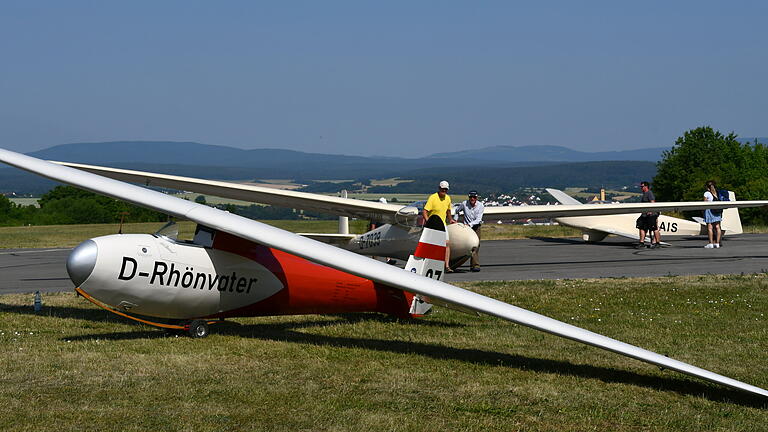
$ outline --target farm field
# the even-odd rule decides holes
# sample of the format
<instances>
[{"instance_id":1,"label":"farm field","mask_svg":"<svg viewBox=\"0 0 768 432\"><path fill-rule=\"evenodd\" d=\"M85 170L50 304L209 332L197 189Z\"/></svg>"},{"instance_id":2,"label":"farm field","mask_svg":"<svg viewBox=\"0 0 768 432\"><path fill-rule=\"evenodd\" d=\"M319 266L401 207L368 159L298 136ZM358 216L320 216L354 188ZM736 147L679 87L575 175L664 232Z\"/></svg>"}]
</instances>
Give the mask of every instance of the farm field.
<instances>
[{"instance_id":1,"label":"farm field","mask_svg":"<svg viewBox=\"0 0 768 432\"><path fill-rule=\"evenodd\" d=\"M13 203L17 205L24 206L32 206L39 207L38 202L39 198L9 198L9 200Z\"/></svg>"}]
</instances>

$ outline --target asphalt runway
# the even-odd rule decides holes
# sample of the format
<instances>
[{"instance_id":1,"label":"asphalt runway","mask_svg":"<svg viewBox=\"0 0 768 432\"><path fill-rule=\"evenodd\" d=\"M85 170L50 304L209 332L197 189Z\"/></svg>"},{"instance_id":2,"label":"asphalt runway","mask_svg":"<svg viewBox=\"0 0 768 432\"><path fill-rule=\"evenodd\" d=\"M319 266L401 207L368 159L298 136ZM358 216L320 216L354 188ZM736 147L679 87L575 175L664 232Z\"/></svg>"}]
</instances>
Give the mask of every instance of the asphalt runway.
<instances>
[{"instance_id":1,"label":"asphalt runway","mask_svg":"<svg viewBox=\"0 0 768 432\"><path fill-rule=\"evenodd\" d=\"M471 274L466 267L460 267L459 272L447 275L446 281L504 280L630 277L713 274L747 274L768 272L768 234L744 234L737 236L723 238L723 247L716 249L706 249L702 247L708 243L706 237L677 238L661 239L671 245L656 249L634 249L634 242L627 239L610 237L601 243L589 244L574 238L537 238L521 240L482 241L480 253L481 272Z\"/></svg>"},{"instance_id":2,"label":"asphalt runway","mask_svg":"<svg viewBox=\"0 0 768 432\"><path fill-rule=\"evenodd\" d=\"M72 249L0 249L0 294L19 293L33 293L38 290L44 292L73 291L73 286L67 274L65 265L67 256Z\"/></svg>"},{"instance_id":3,"label":"asphalt runway","mask_svg":"<svg viewBox=\"0 0 768 432\"><path fill-rule=\"evenodd\" d=\"M632 242L612 237L599 244L586 244L575 238L539 238L516 240L483 241L480 254L482 266L481 272L475 273L469 272L467 267L460 268L458 272L446 275L445 281L507 280L627 277L710 274L768 273L768 234L747 234L725 239L721 249L704 249L706 238L667 240L671 246L655 249L635 250ZM0 250L0 294L17 293L72 291L73 287L66 272L65 263L70 249L33 249L13 250Z\"/></svg>"}]
</instances>

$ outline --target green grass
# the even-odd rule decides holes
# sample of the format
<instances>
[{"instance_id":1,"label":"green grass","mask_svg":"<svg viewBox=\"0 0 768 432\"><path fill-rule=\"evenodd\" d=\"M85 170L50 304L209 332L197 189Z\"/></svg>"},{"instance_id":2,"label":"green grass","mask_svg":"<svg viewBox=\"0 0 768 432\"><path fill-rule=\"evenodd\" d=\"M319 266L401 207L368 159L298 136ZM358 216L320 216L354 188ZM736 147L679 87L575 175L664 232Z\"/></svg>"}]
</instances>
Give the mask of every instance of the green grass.
<instances>
[{"instance_id":1,"label":"green grass","mask_svg":"<svg viewBox=\"0 0 768 432\"><path fill-rule=\"evenodd\" d=\"M0 430L29 431L111 430L322 431L509 431L513 430L576 431L588 430L643 431L764 430L768 419L767 401L610 353L486 316L476 317L445 309L412 323L373 314L248 318L213 327L211 337L201 340L166 336L161 331L132 323L96 308L71 294L45 294L43 312L33 314L30 295L0 295ZM768 387L768 365L763 361L768 340L764 313L768 307L768 276L764 275L512 282L465 284L473 290L764 388Z\"/></svg>"},{"instance_id":2,"label":"green grass","mask_svg":"<svg viewBox=\"0 0 768 432\"><path fill-rule=\"evenodd\" d=\"M20 227L0 227L0 247L9 248L72 247L89 238L118 233L119 224L89 224L83 225L24 226ZM276 227L294 232L304 232L333 233L338 232L338 221L309 221L287 220L277 220L273 221L260 221ZM123 225L122 233L153 233L162 227L165 223L132 223ZM188 221L182 221L178 223L180 230L180 238L189 239L194 236L195 224ZM365 221L350 221L350 231L355 234L364 232L366 225Z\"/></svg>"},{"instance_id":3,"label":"green grass","mask_svg":"<svg viewBox=\"0 0 768 432\"><path fill-rule=\"evenodd\" d=\"M503 224L488 223L483 225L481 235L483 240L493 240L516 239L535 237L554 237L558 238L567 237L581 237L581 230L561 225L525 225Z\"/></svg>"},{"instance_id":4,"label":"green grass","mask_svg":"<svg viewBox=\"0 0 768 432\"><path fill-rule=\"evenodd\" d=\"M746 234L757 234L768 233L768 226L764 225L745 225L747 226L743 226L743 232Z\"/></svg>"}]
</instances>

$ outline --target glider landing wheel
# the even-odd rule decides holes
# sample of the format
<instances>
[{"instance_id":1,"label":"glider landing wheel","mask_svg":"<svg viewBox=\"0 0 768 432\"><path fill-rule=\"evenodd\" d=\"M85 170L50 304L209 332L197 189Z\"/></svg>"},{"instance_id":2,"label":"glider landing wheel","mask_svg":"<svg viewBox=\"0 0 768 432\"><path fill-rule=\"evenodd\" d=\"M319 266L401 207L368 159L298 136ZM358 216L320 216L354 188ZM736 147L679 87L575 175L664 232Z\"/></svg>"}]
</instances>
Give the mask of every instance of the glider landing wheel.
<instances>
[{"instance_id":1,"label":"glider landing wheel","mask_svg":"<svg viewBox=\"0 0 768 432\"><path fill-rule=\"evenodd\" d=\"M208 336L209 332L209 327L207 322L203 320L192 320L188 325L187 333L190 337L195 338L204 338Z\"/></svg>"}]
</instances>

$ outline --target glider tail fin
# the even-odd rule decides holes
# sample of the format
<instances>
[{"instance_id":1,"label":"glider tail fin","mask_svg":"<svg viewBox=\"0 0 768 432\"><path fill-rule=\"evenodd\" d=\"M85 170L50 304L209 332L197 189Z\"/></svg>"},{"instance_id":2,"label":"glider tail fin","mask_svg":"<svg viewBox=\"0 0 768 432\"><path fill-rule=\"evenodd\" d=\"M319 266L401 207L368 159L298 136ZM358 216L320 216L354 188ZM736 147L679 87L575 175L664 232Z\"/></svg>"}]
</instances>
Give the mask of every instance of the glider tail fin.
<instances>
[{"instance_id":1,"label":"glider tail fin","mask_svg":"<svg viewBox=\"0 0 768 432\"><path fill-rule=\"evenodd\" d=\"M446 241L446 229L442 219L435 215L432 215L424 226L422 232L418 245L414 254L410 256L405 268L405 270L436 280L442 280L445 269ZM431 310L432 305L426 301L423 297L416 295L412 300L410 313L414 315L423 315L427 313Z\"/></svg>"},{"instance_id":2,"label":"glider tail fin","mask_svg":"<svg viewBox=\"0 0 768 432\"><path fill-rule=\"evenodd\" d=\"M736 234L742 234L743 231L740 219L739 212L738 208L729 208L724 210L723 210L721 226L723 233L731 235ZM732 191L728 191L730 201L735 201L735 193Z\"/></svg>"},{"instance_id":3,"label":"glider tail fin","mask_svg":"<svg viewBox=\"0 0 768 432\"><path fill-rule=\"evenodd\" d=\"M577 200L564 192L558 189L546 188L546 191L561 204L568 205L578 205L582 203Z\"/></svg>"},{"instance_id":4,"label":"glider tail fin","mask_svg":"<svg viewBox=\"0 0 768 432\"><path fill-rule=\"evenodd\" d=\"M442 221L438 216L432 215L424 226L418 245L414 254L410 256L405 268L407 270L432 279L441 280L445 267L446 237L445 226Z\"/></svg>"}]
</instances>

